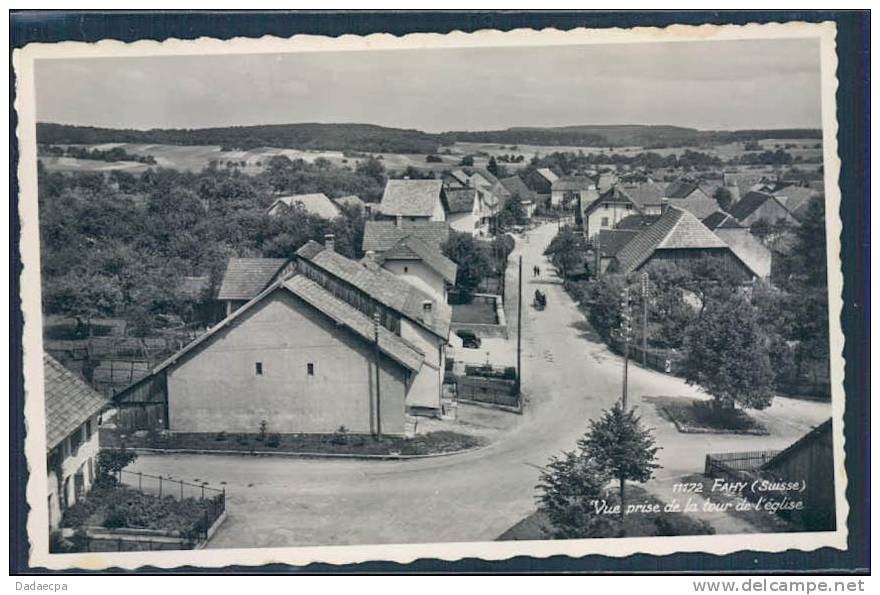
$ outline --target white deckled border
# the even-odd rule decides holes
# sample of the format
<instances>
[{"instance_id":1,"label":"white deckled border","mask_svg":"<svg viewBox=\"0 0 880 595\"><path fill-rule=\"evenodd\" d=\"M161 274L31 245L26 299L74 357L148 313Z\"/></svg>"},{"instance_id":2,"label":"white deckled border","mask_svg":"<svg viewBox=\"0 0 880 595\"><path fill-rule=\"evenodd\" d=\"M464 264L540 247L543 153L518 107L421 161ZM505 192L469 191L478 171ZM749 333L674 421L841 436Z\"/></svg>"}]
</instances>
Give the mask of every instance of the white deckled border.
<instances>
[{"instance_id":1,"label":"white deckled border","mask_svg":"<svg viewBox=\"0 0 880 595\"><path fill-rule=\"evenodd\" d=\"M844 465L843 411L844 339L841 327L842 297L840 194L838 183L840 164L837 149L835 23L792 23L678 26L661 28L546 30L520 29L508 32L485 30L469 33L457 31L446 34L422 33L397 36L387 34L327 36L298 35L288 39L267 36L259 39L236 38L225 41L213 39L122 42L111 40L87 43L30 44L12 54L17 86L16 107L18 119L21 250L24 268L21 279L24 326L25 413L28 430L25 447L31 476L26 490L30 512L27 525L31 548L31 567L98 569L113 567L132 569L147 565L162 568L190 565L208 567L278 563L301 565L317 562L341 564L380 560L407 563L424 557L452 561L472 557L495 561L523 555L541 558L557 555L577 557L592 554L623 556L639 553L662 555L683 552L702 552L722 554L745 550L776 552L791 549L809 551L824 547L846 549L848 505L845 497L847 480ZM545 541L487 542L341 546L70 554L48 554L45 445L42 360L42 326L38 229L34 83L34 61L79 58L191 55L218 55L308 52L497 47L777 39L814 38L821 42L821 88L825 184L831 374L837 531L788 534L760 534Z\"/></svg>"}]
</instances>

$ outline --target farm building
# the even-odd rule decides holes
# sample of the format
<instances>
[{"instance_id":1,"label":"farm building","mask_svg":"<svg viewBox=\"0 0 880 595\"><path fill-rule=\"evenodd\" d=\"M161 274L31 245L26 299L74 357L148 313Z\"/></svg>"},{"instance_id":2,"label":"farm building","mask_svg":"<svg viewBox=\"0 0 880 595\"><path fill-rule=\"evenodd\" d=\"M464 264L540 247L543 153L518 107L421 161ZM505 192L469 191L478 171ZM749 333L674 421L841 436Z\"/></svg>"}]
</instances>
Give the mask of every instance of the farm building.
<instances>
[{"instance_id":1,"label":"farm building","mask_svg":"<svg viewBox=\"0 0 880 595\"><path fill-rule=\"evenodd\" d=\"M639 270L650 263L662 261L671 262L687 267L697 264L701 260L707 258L717 259L725 268L740 275L747 280L759 275L740 259L736 255L723 241L688 211L676 207L668 206L656 222L640 231L636 236L617 252L612 263L608 267L608 271L629 273Z\"/></svg>"},{"instance_id":2,"label":"farm building","mask_svg":"<svg viewBox=\"0 0 880 595\"><path fill-rule=\"evenodd\" d=\"M338 205L322 193L313 193L311 194L304 194L281 197L274 201L268 210L268 215L277 215L281 213L284 208L301 208L310 214L329 220L337 217L341 215L341 210Z\"/></svg>"},{"instance_id":3,"label":"farm building","mask_svg":"<svg viewBox=\"0 0 880 595\"><path fill-rule=\"evenodd\" d=\"M556 206L573 204L580 205L584 205L583 209L599 196L594 180L587 176L566 176L558 179L551 184L551 205Z\"/></svg>"},{"instance_id":4,"label":"farm building","mask_svg":"<svg viewBox=\"0 0 880 595\"><path fill-rule=\"evenodd\" d=\"M383 433L403 434L406 414L440 414L444 346L448 338L451 314L448 306L373 262L355 262L335 252L330 238L325 246L312 241L303 246L269 286L206 333L154 369L150 375L114 397L120 412L127 411L127 419L137 421L135 411L146 412L140 418L160 418L158 426L179 432L255 432L265 419L271 432L283 433L331 433L342 425L354 432L375 432L377 425L376 409L380 409ZM376 382L376 331L378 335L378 386Z\"/></svg>"},{"instance_id":5,"label":"farm building","mask_svg":"<svg viewBox=\"0 0 880 595\"><path fill-rule=\"evenodd\" d=\"M446 198L442 180L415 180L403 179L401 180L388 180L378 210L379 215L386 219L404 220L412 222L421 220L430 221L446 221L446 215L445 206Z\"/></svg>"},{"instance_id":6,"label":"farm building","mask_svg":"<svg viewBox=\"0 0 880 595\"><path fill-rule=\"evenodd\" d=\"M830 419L806 434L787 448L777 454L761 467L761 475L779 482L804 482L805 490L797 495L803 500L803 511L791 511L787 516L807 530L819 531L824 530L834 530L836 523L835 503L833 442L831 433L832 423Z\"/></svg>"},{"instance_id":7,"label":"farm building","mask_svg":"<svg viewBox=\"0 0 880 595\"><path fill-rule=\"evenodd\" d=\"M550 168L540 168L529 173L524 181L528 187L532 189L543 200L549 200L552 190L552 184L559 178Z\"/></svg>"},{"instance_id":8,"label":"farm building","mask_svg":"<svg viewBox=\"0 0 880 595\"><path fill-rule=\"evenodd\" d=\"M796 217L802 212L812 198L821 195L818 191L808 186L792 185L788 185L776 190L771 193L789 212Z\"/></svg>"},{"instance_id":9,"label":"farm building","mask_svg":"<svg viewBox=\"0 0 880 595\"><path fill-rule=\"evenodd\" d=\"M760 222L765 222L770 225L777 225L783 222L787 224L797 225L798 222L778 198L765 192L751 191L731 207L729 211L739 222L746 226L751 226Z\"/></svg>"},{"instance_id":10,"label":"farm building","mask_svg":"<svg viewBox=\"0 0 880 595\"><path fill-rule=\"evenodd\" d=\"M47 477L49 526L51 531L58 527L64 511L86 495L94 482L97 470L97 458L100 446L98 428L101 414L109 403L83 380L49 355L43 354L45 423L47 456Z\"/></svg>"},{"instance_id":11,"label":"farm building","mask_svg":"<svg viewBox=\"0 0 880 595\"><path fill-rule=\"evenodd\" d=\"M470 184L470 177L463 169L458 169L450 171L444 173L442 179L444 186L451 189L460 188L467 188Z\"/></svg>"},{"instance_id":12,"label":"farm building","mask_svg":"<svg viewBox=\"0 0 880 595\"><path fill-rule=\"evenodd\" d=\"M752 233L750 229L741 224L731 215L722 211L717 211L703 220L703 224L715 233L721 240L725 242L734 254L748 266L758 277L765 278L770 275L772 266L772 252L756 237Z\"/></svg>"}]
</instances>

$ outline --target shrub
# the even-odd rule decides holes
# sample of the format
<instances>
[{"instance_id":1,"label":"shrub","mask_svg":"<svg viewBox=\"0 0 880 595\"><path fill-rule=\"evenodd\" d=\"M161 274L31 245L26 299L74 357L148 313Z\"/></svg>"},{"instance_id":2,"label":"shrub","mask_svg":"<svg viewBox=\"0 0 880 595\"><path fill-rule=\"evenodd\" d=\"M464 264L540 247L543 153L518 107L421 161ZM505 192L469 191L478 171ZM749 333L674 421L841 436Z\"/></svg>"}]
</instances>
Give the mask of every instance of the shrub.
<instances>
[{"instance_id":1,"label":"shrub","mask_svg":"<svg viewBox=\"0 0 880 595\"><path fill-rule=\"evenodd\" d=\"M119 506L115 506L108 511L108 512L102 525L107 528L120 528L128 526L127 523L127 515L125 510Z\"/></svg>"},{"instance_id":2,"label":"shrub","mask_svg":"<svg viewBox=\"0 0 880 595\"><path fill-rule=\"evenodd\" d=\"M272 433L274 434L269 435L266 441L266 445L273 448L277 448L280 444L280 435L276 433Z\"/></svg>"},{"instance_id":3,"label":"shrub","mask_svg":"<svg viewBox=\"0 0 880 595\"><path fill-rule=\"evenodd\" d=\"M226 440L226 435L225 431L220 431L215 437L215 441L221 442Z\"/></svg>"}]
</instances>

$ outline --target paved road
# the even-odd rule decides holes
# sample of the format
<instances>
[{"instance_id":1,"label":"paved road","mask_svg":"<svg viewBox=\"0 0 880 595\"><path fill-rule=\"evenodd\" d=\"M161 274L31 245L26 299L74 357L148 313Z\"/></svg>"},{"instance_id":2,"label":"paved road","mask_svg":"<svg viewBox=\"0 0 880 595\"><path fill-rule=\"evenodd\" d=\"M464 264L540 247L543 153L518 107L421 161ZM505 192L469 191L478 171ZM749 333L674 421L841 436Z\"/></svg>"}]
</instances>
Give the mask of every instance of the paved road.
<instances>
[{"instance_id":1,"label":"paved road","mask_svg":"<svg viewBox=\"0 0 880 595\"><path fill-rule=\"evenodd\" d=\"M480 451L436 459L394 462L308 460L227 456L141 456L133 470L209 481L213 487L225 481L231 513L208 547L216 548L492 540L533 511L538 470L552 455L571 448L593 418L619 398L622 368L620 359L591 337L579 311L561 288L541 254L555 232L555 225L544 225L530 233L527 241L519 241L512 261L520 254L524 256L523 375L528 406L515 427L492 445ZM696 396L696 391L678 379L630 366L631 403L640 407L645 422L658 427L658 442L662 445L659 478L647 487L663 497L677 477L701 470L705 452L781 447L829 415L823 405L788 403L777 408L788 422L773 426L780 430L768 439L728 436L717 438L678 434L670 424L658 418L652 405L641 406L641 395ZM549 308L539 313L527 305L537 286L548 295ZM749 528L731 519L721 519L717 524L719 531L744 532ZM542 266L543 279L530 276L533 264ZM511 308L510 325L515 325L515 308Z\"/></svg>"}]
</instances>

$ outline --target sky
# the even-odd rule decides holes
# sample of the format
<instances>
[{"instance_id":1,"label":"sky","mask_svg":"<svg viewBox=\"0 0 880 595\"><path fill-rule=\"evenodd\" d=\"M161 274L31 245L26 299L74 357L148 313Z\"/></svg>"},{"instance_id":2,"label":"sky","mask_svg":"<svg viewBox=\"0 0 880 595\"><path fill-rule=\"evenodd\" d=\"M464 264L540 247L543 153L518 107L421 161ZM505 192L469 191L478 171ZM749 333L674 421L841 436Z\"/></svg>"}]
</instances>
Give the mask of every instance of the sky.
<instances>
[{"instance_id":1,"label":"sky","mask_svg":"<svg viewBox=\"0 0 880 595\"><path fill-rule=\"evenodd\" d=\"M518 126L555 126L597 124L664 124L706 129L821 127L819 40L798 39L563 46L531 48L490 48L160 57L42 60L36 66L37 117L39 121L118 128L188 128L308 122L357 122L435 132L458 130L492 130Z\"/></svg>"}]
</instances>

